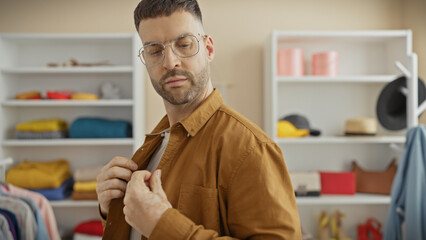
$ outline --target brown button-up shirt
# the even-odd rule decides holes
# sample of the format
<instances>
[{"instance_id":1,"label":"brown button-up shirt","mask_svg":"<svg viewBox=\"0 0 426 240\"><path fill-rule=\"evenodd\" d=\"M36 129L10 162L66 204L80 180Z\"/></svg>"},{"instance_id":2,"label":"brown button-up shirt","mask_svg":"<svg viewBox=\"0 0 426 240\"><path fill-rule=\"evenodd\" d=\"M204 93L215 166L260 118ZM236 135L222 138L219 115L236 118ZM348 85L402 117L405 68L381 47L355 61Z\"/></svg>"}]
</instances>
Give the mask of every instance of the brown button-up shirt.
<instances>
[{"instance_id":1,"label":"brown button-up shirt","mask_svg":"<svg viewBox=\"0 0 426 240\"><path fill-rule=\"evenodd\" d=\"M206 239L285 239L293 240L301 239L300 223L293 189L281 150L260 128L224 104L218 91L214 90L212 94L187 118L171 126L169 143L158 166L162 171L162 185L173 208L166 211L154 229L149 239L155 240ZM105 227L104 239L128 239L130 226L125 222L123 212L123 198L112 200ZM162 141L159 132L170 127L166 115L151 133L147 135L144 144L132 157L141 169L145 169L152 154Z\"/></svg>"}]
</instances>

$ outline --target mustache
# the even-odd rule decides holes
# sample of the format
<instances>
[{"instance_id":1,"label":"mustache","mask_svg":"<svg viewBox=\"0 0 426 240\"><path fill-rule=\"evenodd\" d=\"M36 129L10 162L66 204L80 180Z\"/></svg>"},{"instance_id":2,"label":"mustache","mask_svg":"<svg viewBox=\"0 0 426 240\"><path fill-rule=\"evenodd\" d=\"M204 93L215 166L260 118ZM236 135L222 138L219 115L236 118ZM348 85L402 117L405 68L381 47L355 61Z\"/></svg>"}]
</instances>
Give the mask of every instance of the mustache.
<instances>
[{"instance_id":1,"label":"mustache","mask_svg":"<svg viewBox=\"0 0 426 240\"><path fill-rule=\"evenodd\" d=\"M167 71L161 78L159 82L161 83L159 84L163 84L168 78L173 77L178 75L181 76L185 76L188 80L192 82L194 78L193 74L189 72L183 70L177 69L172 69L174 70Z\"/></svg>"}]
</instances>

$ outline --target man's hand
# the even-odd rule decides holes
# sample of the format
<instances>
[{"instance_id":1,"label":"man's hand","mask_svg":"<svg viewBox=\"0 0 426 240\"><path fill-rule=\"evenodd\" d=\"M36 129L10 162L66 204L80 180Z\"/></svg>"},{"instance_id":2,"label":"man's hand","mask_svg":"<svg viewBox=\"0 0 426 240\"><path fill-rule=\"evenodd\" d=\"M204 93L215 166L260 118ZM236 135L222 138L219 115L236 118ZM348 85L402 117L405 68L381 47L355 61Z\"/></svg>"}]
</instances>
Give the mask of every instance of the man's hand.
<instances>
[{"instance_id":1,"label":"man's hand","mask_svg":"<svg viewBox=\"0 0 426 240\"><path fill-rule=\"evenodd\" d=\"M152 231L160 219L162 215L167 209L172 207L161 185L161 170L156 170L152 174L148 171L137 171L133 173L130 180L127 185L127 190L124 199L124 208L123 210L126 222L139 232L146 237L150 236Z\"/></svg>"},{"instance_id":2,"label":"man's hand","mask_svg":"<svg viewBox=\"0 0 426 240\"><path fill-rule=\"evenodd\" d=\"M128 158L122 157L115 157L107 164L102 168L101 173L97 177L97 185L96 190L100 207L101 212L104 216L108 215L110 203L112 199L123 197L126 191L127 183L131 178L133 171L137 170L137 164Z\"/></svg>"}]
</instances>

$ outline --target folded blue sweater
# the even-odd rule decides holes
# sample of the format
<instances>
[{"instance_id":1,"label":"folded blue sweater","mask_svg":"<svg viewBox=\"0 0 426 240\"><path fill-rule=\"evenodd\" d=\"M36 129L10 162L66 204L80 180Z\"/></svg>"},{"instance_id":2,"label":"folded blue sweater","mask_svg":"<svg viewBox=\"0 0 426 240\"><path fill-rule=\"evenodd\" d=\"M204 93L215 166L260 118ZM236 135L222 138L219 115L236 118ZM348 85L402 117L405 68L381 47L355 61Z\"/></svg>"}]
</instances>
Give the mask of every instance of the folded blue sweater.
<instances>
[{"instance_id":1,"label":"folded blue sweater","mask_svg":"<svg viewBox=\"0 0 426 240\"><path fill-rule=\"evenodd\" d=\"M70 138L127 138L132 137L132 127L130 123L126 121L122 120L111 120L100 118L77 118L72 124L69 131Z\"/></svg>"}]
</instances>

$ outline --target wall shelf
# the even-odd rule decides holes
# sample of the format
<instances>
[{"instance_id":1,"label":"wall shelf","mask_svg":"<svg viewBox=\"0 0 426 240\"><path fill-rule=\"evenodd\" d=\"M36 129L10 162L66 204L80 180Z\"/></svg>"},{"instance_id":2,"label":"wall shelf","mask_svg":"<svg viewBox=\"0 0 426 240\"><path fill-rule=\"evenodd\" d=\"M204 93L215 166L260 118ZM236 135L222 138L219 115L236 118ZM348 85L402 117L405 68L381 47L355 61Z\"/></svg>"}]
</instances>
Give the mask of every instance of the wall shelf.
<instances>
[{"instance_id":1,"label":"wall shelf","mask_svg":"<svg viewBox=\"0 0 426 240\"><path fill-rule=\"evenodd\" d=\"M107 164L115 156L131 157L142 144L145 132L145 68L136 55L142 45L139 36L135 33L77 33L55 34L33 33L1 33L0 38L0 115L0 159L11 157L16 165L25 160L39 162L66 159L69 163L71 173L78 168ZM64 138L60 139L13 139L16 125L20 123L42 119L60 118L70 126L77 119L86 117L99 118L111 120L123 120L132 124L132 138L85 139ZM79 222L98 218L97 201L65 201L51 201L60 232L65 236L71 234L74 228ZM34 91L40 92L68 90L85 93L100 94L105 83L110 83L119 92L119 99L79 100L14 100L16 94ZM61 64L74 58L79 64L93 64L106 63L109 65L85 66L47 67L49 63Z\"/></svg>"},{"instance_id":2,"label":"wall shelf","mask_svg":"<svg viewBox=\"0 0 426 240\"><path fill-rule=\"evenodd\" d=\"M365 117L376 118L376 105L379 94L384 87L402 74L395 66L395 62L399 62L403 65L410 66L410 56L412 52L412 33L408 30L384 30L382 31L272 31L265 44L264 57L264 131L281 146L288 171L315 171L344 172L351 171L351 164L355 159L365 170L380 171L386 168L390 160L400 158L399 145L405 144L405 130L395 132L385 129L378 124L377 136L367 137L348 137L343 135L345 131L345 123L348 119ZM296 199L302 224L308 232L316 232L317 222L315 216L322 211L333 211L337 206L349 216L345 221L346 226L351 229L348 233L351 238L356 239L356 225L370 217L375 217L384 225L390 201L390 196L357 194L353 196L327 195L316 197L300 197ZM311 128L320 130L322 135L318 137L288 138L278 138L277 124L280 119L291 114L298 114L307 118ZM278 50L283 49L292 49L297 47L303 51L304 76L278 76ZM338 55L338 76L313 76L313 54L326 51L336 51Z\"/></svg>"}]
</instances>

